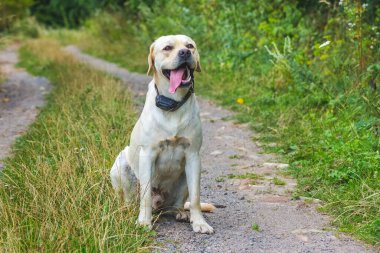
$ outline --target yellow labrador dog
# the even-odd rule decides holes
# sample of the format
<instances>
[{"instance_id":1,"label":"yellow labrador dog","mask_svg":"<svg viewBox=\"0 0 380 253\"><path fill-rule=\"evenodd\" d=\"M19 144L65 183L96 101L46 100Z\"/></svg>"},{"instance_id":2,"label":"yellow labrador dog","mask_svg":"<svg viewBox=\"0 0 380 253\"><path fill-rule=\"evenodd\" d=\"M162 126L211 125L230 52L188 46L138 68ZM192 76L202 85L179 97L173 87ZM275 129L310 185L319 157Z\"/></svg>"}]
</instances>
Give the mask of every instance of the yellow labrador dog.
<instances>
[{"instance_id":1,"label":"yellow labrador dog","mask_svg":"<svg viewBox=\"0 0 380 253\"><path fill-rule=\"evenodd\" d=\"M159 209L166 209L175 212L177 220L190 220L194 231L202 233L213 233L213 228L207 224L202 214L200 199L200 175L201 171L200 150L202 142L202 131L198 105L194 93L194 71L201 71L199 56L195 42L186 35L170 35L158 38L151 46L148 58L149 67L148 74L153 70L154 77L149 86L143 111L132 132L130 143L118 156L110 172L112 184L116 191L122 192L127 203L131 201L138 193L140 198L140 210L138 220L139 224L151 227L152 221L152 210ZM190 204L190 215L184 211L184 203L189 198ZM201 203L204 209L213 208L205 204Z\"/></svg>"}]
</instances>

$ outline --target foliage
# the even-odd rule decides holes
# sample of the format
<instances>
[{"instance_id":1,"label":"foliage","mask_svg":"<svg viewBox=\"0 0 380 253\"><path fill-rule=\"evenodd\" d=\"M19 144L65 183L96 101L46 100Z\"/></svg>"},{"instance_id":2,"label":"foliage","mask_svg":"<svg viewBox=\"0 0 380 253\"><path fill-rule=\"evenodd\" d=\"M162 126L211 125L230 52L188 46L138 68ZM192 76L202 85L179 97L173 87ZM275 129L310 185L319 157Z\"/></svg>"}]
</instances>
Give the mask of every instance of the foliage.
<instances>
[{"instance_id":1,"label":"foliage","mask_svg":"<svg viewBox=\"0 0 380 253\"><path fill-rule=\"evenodd\" d=\"M85 0L87 1L79 0L62 1L58 0L35 0L33 4L30 9L32 14L36 17L38 21L49 26L63 26L69 28L77 27L79 25L87 18L93 14L97 10L104 7L108 0Z\"/></svg>"},{"instance_id":2,"label":"foliage","mask_svg":"<svg viewBox=\"0 0 380 253\"><path fill-rule=\"evenodd\" d=\"M244 174L228 174L227 177L231 179L263 179L263 177L255 173L252 173L248 172Z\"/></svg>"},{"instance_id":3,"label":"foliage","mask_svg":"<svg viewBox=\"0 0 380 253\"><path fill-rule=\"evenodd\" d=\"M277 177L274 177L272 181L273 181L273 184L278 186L282 186L286 185L286 182Z\"/></svg>"},{"instance_id":4,"label":"foliage","mask_svg":"<svg viewBox=\"0 0 380 253\"><path fill-rule=\"evenodd\" d=\"M29 17L21 19L15 21L12 26L9 30L10 34L14 37L29 38L38 38L40 35L42 29L40 24L36 21L34 17Z\"/></svg>"},{"instance_id":5,"label":"foliage","mask_svg":"<svg viewBox=\"0 0 380 253\"><path fill-rule=\"evenodd\" d=\"M2 0L0 4L0 32L11 28L13 23L31 14L42 24L51 27L59 27L74 28L84 23L86 19L87 19L102 9L106 8L113 9L121 9L124 5L124 0L72 0L68 1L52 0Z\"/></svg>"},{"instance_id":6,"label":"foliage","mask_svg":"<svg viewBox=\"0 0 380 253\"><path fill-rule=\"evenodd\" d=\"M36 121L25 135L19 139L14 147L14 156L6 161L4 170L0 174L0 252L134 252L147 250L144 245L149 244L152 234L136 226L137 210L136 206L123 207L123 203L114 192L109 181L109 169L114 158L126 142L135 120L135 116L130 96L121 88L119 82L78 62L62 52L57 44L44 40L28 42L21 52L22 65L34 74L47 76L55 85L48 98L48 104L41 112Z\"/></svg>"},{"instance_id":7,"label":"foliage","mask_svg":"<svg viewBox=\"0 0 380 253\"><path fill-rule=\"evenodd\" d=\"M251 228L252 230L257 232L261 232L260 226L258 224L254 223L255 224L252 224Z\"/></svg>"},{"instance_id":8,"label":"foliage","mask_svg":"<svg viewBox=\"0 0 380 253\"><path fill-rule=\"evenodd\" d=\"M17 20L21 17L25 17L27 15L29 6L33 3L33 0L2 0L0 3L0 32L1 32L10 28L12 23Z\"/></svg>"}]
</instances>

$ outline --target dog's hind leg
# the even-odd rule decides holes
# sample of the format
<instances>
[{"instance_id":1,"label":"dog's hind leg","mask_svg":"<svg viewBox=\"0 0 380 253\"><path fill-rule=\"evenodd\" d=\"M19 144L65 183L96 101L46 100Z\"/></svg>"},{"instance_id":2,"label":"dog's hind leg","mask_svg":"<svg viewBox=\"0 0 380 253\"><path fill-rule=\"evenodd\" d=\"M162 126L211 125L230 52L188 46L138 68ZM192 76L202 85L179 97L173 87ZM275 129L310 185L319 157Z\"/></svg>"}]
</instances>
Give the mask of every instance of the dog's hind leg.
<instances>
[{"instance_id":1,"label":"dog's hind leg","mask_svg":"<svg viewBox=\"0 0 380 253\"><path fill-rule=\"evenodd\" d=\"M113 187L117 193L121 194L127 204L135 200L137 191L137 179L129 164L128 163L127 156L129 149L128 145L125 149L120 152L115 161L112 167L110 172L111 182Z\"/></svg>"},{"instance_id":2,"label":"dog's hind leg","mask_svg":"<svg viewBox=\"0 0 380 253\"><path fill-rule=\"evenodd\" d=\"M176 188L172 191L176 192L175 199L173 205L173 207L171 208L175 215L177 221L189 222L190 220L190 213L186 211L185 212L184 206L185 202L187 199L189 194L188 193L188 188L186 180L186 176L184 172L183 175L179 178L175 187Z\"/></svg>"}]
</instances>

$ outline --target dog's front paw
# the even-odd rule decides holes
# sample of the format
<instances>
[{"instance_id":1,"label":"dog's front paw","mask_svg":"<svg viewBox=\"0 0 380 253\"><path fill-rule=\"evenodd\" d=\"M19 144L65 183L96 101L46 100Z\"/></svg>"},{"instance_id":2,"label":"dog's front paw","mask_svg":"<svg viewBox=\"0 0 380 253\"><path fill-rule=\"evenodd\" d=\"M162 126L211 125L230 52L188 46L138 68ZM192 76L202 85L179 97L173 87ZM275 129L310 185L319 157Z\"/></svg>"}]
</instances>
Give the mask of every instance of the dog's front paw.
<instances>
[{"instance_id":1,"label":"dog's front paw","mask_svg":"<svg viewBox=\"0 0 380 253\"><path fill-rule=\"evenodd\" d=\"M149 229L152 229L152 225L151 221L146 220L142 220L138 219L136 222L136 224L141 225L139 226L143 226Z\"/></svg>"},{"instance_id":2,"label":"dog's front paw","mask_svg":"<svg viewBox=\"0 0 380 253\"><path fill-rule=\"evenodd\" d=\"M194 222L192 223L193 231L197 233L211 234L215 232L214 231L213 228L204 221L202 222Z\"/></svg>"}]
</instances>

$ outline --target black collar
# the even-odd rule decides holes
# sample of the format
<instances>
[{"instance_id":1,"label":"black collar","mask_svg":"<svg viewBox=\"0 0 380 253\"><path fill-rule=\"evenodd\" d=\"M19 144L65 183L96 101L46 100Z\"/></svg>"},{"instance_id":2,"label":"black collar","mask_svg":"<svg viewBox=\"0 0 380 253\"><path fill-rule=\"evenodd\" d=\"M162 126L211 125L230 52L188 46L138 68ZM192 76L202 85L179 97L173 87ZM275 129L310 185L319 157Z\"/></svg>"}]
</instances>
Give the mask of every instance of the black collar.
<instances>
[{"instance_id":1,"label":"black collar","mask_svg":"<svg viewBox=\"0 0 380 253\"><path fill-rule=\"evenodd\" d=\"M181 101L177 101L168 97L164 96L165 95L160 95L157 87L155 83L155 88L157 93L156 100L156 106L161 109L165 111L169 111L171 112L175 111L181 107L182 105L186 103L186 102L194 92L194 81L193 79L191 86L186 94L182 99Z\"/></svg>"}]
</instances>

